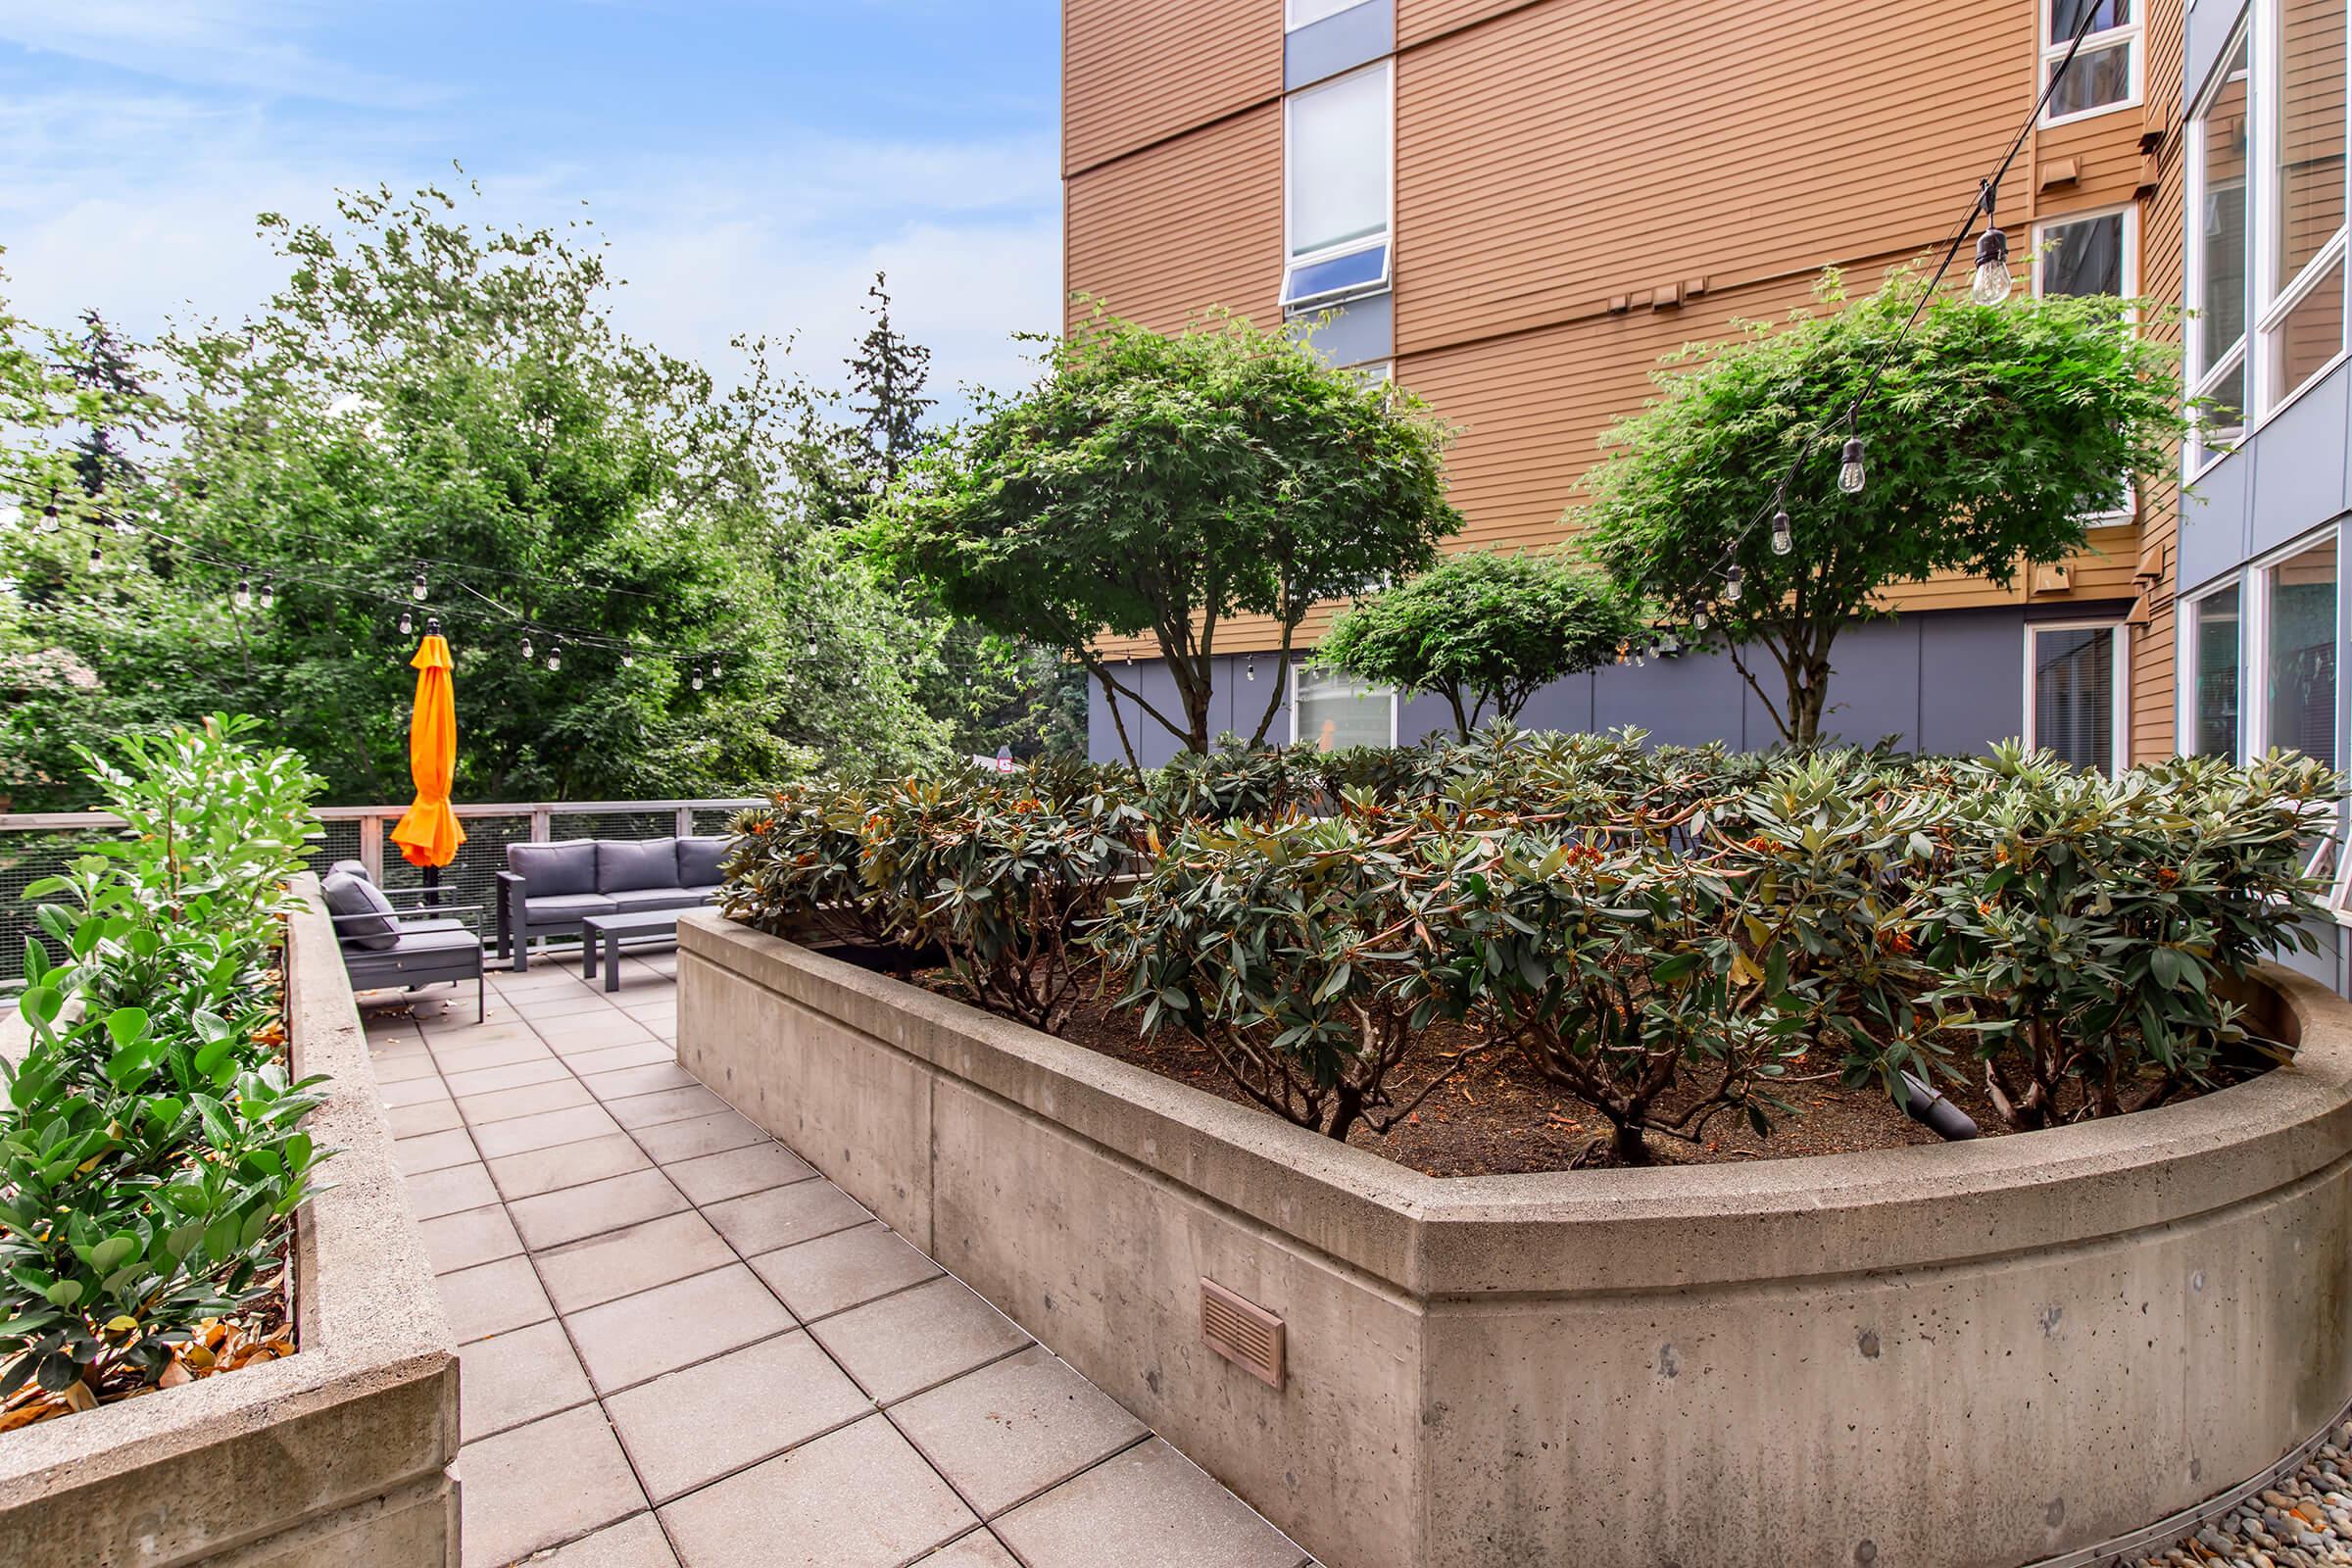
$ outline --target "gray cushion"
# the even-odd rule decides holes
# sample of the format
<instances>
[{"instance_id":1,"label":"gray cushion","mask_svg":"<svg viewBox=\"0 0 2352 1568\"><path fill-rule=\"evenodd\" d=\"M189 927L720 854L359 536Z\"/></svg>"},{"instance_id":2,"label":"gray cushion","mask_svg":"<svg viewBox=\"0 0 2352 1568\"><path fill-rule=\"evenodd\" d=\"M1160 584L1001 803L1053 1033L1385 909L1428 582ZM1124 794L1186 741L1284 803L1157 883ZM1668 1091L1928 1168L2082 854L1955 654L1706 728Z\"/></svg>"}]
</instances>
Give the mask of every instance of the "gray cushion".
<instances>
[{"instance_id":1,"label":"gray cushion","mask_svg":"<svg viewBox=\"0 0 2352 1568\"><path fill-rule=\"evenodd\" d=\"M548 843L518 843L506 846L508 869L525 878L525 897L535 903L542 898L593 894L597 887L597 844L590 839Z\"/></svg>"},{"instance_id":2,"label":"gray cushion","mask_svg":"<svg viewBox=\"0 0 2352 1568\"><path fill-rule=\"evenodd\" d=\"M366 951L382 951L392 949L398 940L392 906L371 882L340 872L333 872L321 884L321 894L331 916L362 916L334 921L341 944Z\"/></svg>"},{"instance_id":3,"label":"gray cushion","mask_svg":"<svg viewBox=\"0 0 2352 1568\"><path fill-rule=\"evenodd\" d=\"M398 922L398 930L403 934L432 931L466 931L470 929L464 920L454 917L440 917L438 918L415 919L404 918Z\"/></svg>"},{"instance_id":4,"label":"gray cushion","mask_svg":"<svg viewBox=\"0 0 2352 1568\"><path fill-rule=\"evenodd\" d=\"M640 841L598 841L595 892L607 894L628 890L673 888L678 886L676 841L673 836Z\"/></svg>"},{"instance_id":5,"label":"gray cushion","mask_svg":"<svg viewBox=\"0 0 2352 1568\"><path fill-rule=\"evenodd\" d=\"M732 841L727 836L679 838L677 842L676 885L691 888L715 885L723 880L720 863Z\"/></svg>"},{"instance_id":6,"label":"gray cushion","mask_svg":"<svg viewBox=\"0 0 2352 1568\"><path fill-rule=\"evenodd\" d=\"M362 880L372 881L364 862L354 859L346 859L333 862L329 868L329 874L342 873Z\"/></svg>"},{"instance_id":7,"label":"gray cushion","mask_svg":"<svg viewBox=\"0 0 2352 1568\"><path fill-rule=\"evenodd\" d=\"M398 939L396 950L401 955L447 952L456 953L481 949L480 939L461 927L455 930L405 930Z\"/></svg>"},{"instance_id":8,"label":"gray cushion","mask_svg":"<svg viewBox=\"0 0 2352 1568\"><path fill-rule=\"evenodd\" d=\"M707 886L688 886L681 890L685 894L695 897L698 903L710 903L715 901L723 890L723 884L714 883Z\"/></svg>"},{"instance_id":9,"label":"gray cushion","mask_svg":"<svg viewBox=\"0 0 2352 1568\"><path fill-rule=\"evenodd\" d=\"M676 888L618 890L609 896L617 912L631 912L653 909L691 908L702 903L701 895Z\"/></svg>"},{"instance_id":10,"label":"gray cushion","mask_svg":"<svg viewBox=\"0 0 2352 1568\"><path fill-rule=\"evenodd\" d=\"M612 899L593 893L579 893L543 898L533 895L527 899L526 911L529 924L540 925L577 919L590 915L613 912L614 905Z\"/></svg>"}]
</instances>

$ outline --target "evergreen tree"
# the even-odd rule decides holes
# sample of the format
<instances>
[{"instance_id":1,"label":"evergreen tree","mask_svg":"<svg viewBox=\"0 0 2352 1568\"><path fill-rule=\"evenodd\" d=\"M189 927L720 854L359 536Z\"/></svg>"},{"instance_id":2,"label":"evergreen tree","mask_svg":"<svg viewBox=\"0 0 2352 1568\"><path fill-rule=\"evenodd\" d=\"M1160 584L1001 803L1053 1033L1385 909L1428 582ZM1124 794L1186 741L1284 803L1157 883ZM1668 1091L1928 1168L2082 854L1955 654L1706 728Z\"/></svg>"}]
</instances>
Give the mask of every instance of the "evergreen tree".
<instances>
[{"instance_id":1,"label":"evergreen tree","mask_svg":"<svg viewBox=\"0 0 2352 1568\"><path fill-rule=\"evenodd\" d=\"M840 432L857 470L872 480L868 494L877 495L886 490L923 442L925 422L937 400L925 396L932 350L910 340L892 325L886 274L878 270L867 295L877 303L868 310L873 321L856 354L845 362L851 376L852 410L859 418Z\"/></svg>"},{"instance_id":2,"label":"evergreen tree","mask_svg":"<svg viewBox=\"0 0 2352 1568\"><path fill-rule=\"evenodd\" d=\"M142 468L126 448L123 437L146 441L152 432L142 416L153 402L142 381L134 351L95 308L82 313L85 333L63 368L76 389L94 398L100 411L72 444L72 466L83 492L95 504L105 495L124 495L144 477Z\"/></svg>"}]
</instances>

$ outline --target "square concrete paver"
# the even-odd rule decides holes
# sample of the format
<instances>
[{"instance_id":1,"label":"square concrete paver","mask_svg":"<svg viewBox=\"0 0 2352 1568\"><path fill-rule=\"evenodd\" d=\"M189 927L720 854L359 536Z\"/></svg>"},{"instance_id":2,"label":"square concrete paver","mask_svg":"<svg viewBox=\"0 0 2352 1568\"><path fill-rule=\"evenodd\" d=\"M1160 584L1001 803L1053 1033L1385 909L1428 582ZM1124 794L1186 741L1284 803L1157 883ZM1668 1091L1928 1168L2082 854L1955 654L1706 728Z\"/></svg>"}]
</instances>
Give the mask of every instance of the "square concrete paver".
<instances>
[{"instance_id":1,"label":"square concrete paver","mask_svg":"<svg viewBox=\"0 0 2352 1568\"><path fill-rule=\"evenodd\" d=\"M807 1180L816 1175L812 1168L776 1143L764 1142L738 1149L665 1164L664 1173L696 1203L707 1204Z\"/></svg>"},{"instance_id":2,"label":"square concrete paver","mask_svg":"<svg viewBox=\"0 0 2352 1568\"><path fill-rule=\"evenodd\" d=\"M563 1409L592 1400L594 1394L560 1322L551 1320L475 1342L461 1348L461 1431L468 1442L533 1421Z\"/></svg>"},{"instance_id":3,"label":"square concrete paver","mask_svg":"<svg viewBox=\"0 0 2352 1568\"><path fill-rule=\"evenodd\" d=\"M457 1103L469 1124L477 1128L486 1124L595 1103L594 1098L579 1081L566 1076L551 1081L475 1094L458 1093Z\"/></svg>"},{"instance_id":4,"label":"square concrete paver","mask_svg":"<svg viewBox=\"0 0 2352 1568\"><path fill-rule=\"evenodd\" d=\"M1029 1568L1099 1568L1107 1564L1152 1564L1155 1568L1300 1568L1306 1554L1171 1446L1155 1438L1111 1458L994 1522L992 1528Z\"/></svg>"},{"instance_id":5,"label":"square concrete paver","mask_svg":"<svg viewBox=\"0 0 2352 1568\"><path fill-rule=\"evenodd\" d=\"M986 1531L976 1531L920 1559L914 1568L1021 1568L1015 1558Z\"/></svg>"},{"instance_id":6,"label":"square concrete paver","mask_svg":"<svg viewBox=\"0 0 2352 1568\"><path fill-rule=\"evenodd\" d=\"M488 1169L509 1201L652 1167L652 1162L629 1135L616 1131L603 1137L489 1159Z\"/></svg>"},{"instance_id":7,"label":"square concrete paver","mask_svg":"<svg viewBox=\"0 0 2352 1568\"><path fill-rule=\"evenodd\" d=\"M735 1253L700 1214L689 1211L671 1214L536 1254L542 1280L559 1311L569 1313L644 1290L734 1263Z\"/></svg>"},{"instance_id":8,"label":"square concrete paver","mask_svg":"<svg viewBox=\"0 0 2352 1568\"><path fill-rule=\"evenodd\" d=\"M1140 1421L1041 1347L1033 1346L1010 1358L990 1364L894 1406L891 1419L985 1517L992 1517L1049 1489L1149 1435Z\"/></svg>"},{"instance_id":9,"label":"square concrete paver","mask_svg":"<svg viewBox=\"0 0 2352 1568\"><path fill-rule=\"evenodd\" d=\"M589 1373L606 1395L678 1367L776 1334L794 1326L789 1314L750 1269L737 1265L658 1287L574 1313L566 1317Z\"/></svg>"},{"instance_id":10,"label":"square concrete paver","mask_svg":"<svg viewBox=\"0 0 2352 1568\"><path fill-rule=\"evenodd\" d=\"M975 1517L913 1449L877 1414L672 1502L661 1510L687 1568L895 1568L970 1527Z\"/></svg>"},{"instance_id":11,"label":"square concrete paver","mask_svg":"<svg viewBox=\"0 0 2352 1568\"><path fill-rule=\"evenodd\" d=\"M441 1216L418 1223L428 1258L437 1275L518 1254L524 1248L504 1206L492 1205Z\"/></svg>"},{"instance_id":12,"label":"square concrete paver","mask_svg":"<svg viewBox=\"0 0 2352 1568\"><path fill-rule=\"evenodd\" d=\"M608 1402L611 1419L657 1504L871 1412L872 1404L805 1333L796 1331L665 1375L612 1396Z\"/></svg>"},{"instance_id":13,"label":"square concrete paver","mask_svg":"<svg viewBox=\"0 0 2352 1568\"><path fill-rule=\"evenodd\" d=\"M534 1054L526 1059L466 1070L454 1069L445 1061L443 1065L444 1079L452 1094L461 1097L475 1096L567 1080L570 1074L562 1061L543 1047L534 1047Z\"/></svg>"},{"instance_id":14,"label":"square concrete paver","mask_svg":"<svg viewBox=\"0 0 2352 1568\"><path fill-rule=\"evenodd\" d=\"M553 1148L613 1134L622 1130L602 1106L591 1103L479 1126L474 1131L475 1142L485 1158Z\"/></svg>"},{"instance_id":15,"label":"square concrete paver","mask_svg":"<svg viewBox=\"0 0 2352 1568\"><path fill-rule=\"evenodd\" d=\"M677 1568L677 1560L656 1517L645 1512L606 1528L548 1554L532 1559L532 1568Z\"/></svg>"},{"instance_id":16,"label":"square concrete paver","mask_svg":"<svg viewBox=\"0 0 2352 1568\"><path fill-rule=\"evenodd\" d=\"M583 1076L598 1075L636 1066L674 1062L674 1049L664 1041L650 1039L569 1054L564 1059L571 1070Z\"/></svg>"},{"instance_id":17,"label":"square concrete paver","mask_svg":"<svg viewBox=\"0 0 2352 1568\"><path fill-rule=\"evenodd\" d=\"M459 1458L464 1568L493 1568L643 1510L647 1503L602 1409L591 1403L463 1446Z\"/></svg>"},{"instance_id":18,"label":"square concrete paver","mask_svg":"<svg viewBox=\"0 0 2352 1568\"><path fill-rule=\"evenodd\" d=\"M672 1059L596 1072L583 1078L582 1082L599 1100L609 1102L663 1091L699 1086L699 1081Z\"/></svg>"},{"instance_id":19,"label":"square concrete paver","mask_svg":"<svg viewBox=\"0 0 2352 1568\"><path fill-rule=\"evenodd\" d=\"M461 1345L485 1336L507 1332L553 1316L553 1309L527 1257L511 1257L439 1276L439 1287L455 1338Z\"/></svg>"},{"instance_id":20,"label":"square concrete paver","mask_svg":"<svg viewBox=\"0 0 2352 1568\"><path fill-rule=\"evenodd\" d=\"M749 1261L804 1322L838 1312L935 1276L941 1271L925 1254L880 1224L866 1224L752 1257ZM681 1168L671 1167L673 1178Z\"/></svg>"},{"instance_id":21,"label":"square concrete paver","mask_svg":"<svg viewBox=\"0 0 2352 1568\"><path fill-rule=\"evenodd\" d=\"M479 1158L470 1138L463 1129L454 1129L397 1140L393 1152L396 1165L404 1176L416 1176L454 1166L473 1163Z\"/></svg>"},{"instance_id":22,"label":"square concrete paver","mask_svg":"<svg viewBox=\"0 0 2352 1568\"><path fill-rule=\"evenodd\" d=\"M404 1179L412 1214L419 1221L498 1202L497 1192L484 1165L477 1163L444 1168Z\"/></svg>"},{"instance_id":23,"label":"square concrete paver","mask_svg":"<svg viewBox=\"0 0 2352 1568\"><path fill-rule=\"evenodd\" d=\"M636 1140L652 1157L662 1164L767 1141L767 1135L742 1115L728 1109L714 1114L643 1127L635 1131Z\"/></svg>"},{"instance_id":24,"label":"square concrete paver","mask_svg":"<svg viewBox=\"0 0 2352 1568\"><path fill-rule=\"evenodd\" d=\"M606 1107L623 1126L634 1129L715 1114L730 1108L716 1096L697 1083L688 1087L662 1091L610 1101Z\"/></svg>"},{"instance_id":25,"label":"square concrete paver","mask_svg":"<svg viewBox=\"0 0 2352 1568\"><path fill-rule=\"evenodd\" d=\"M829 1181L811 1180L704 1205L705 1216L747 1257L867 1222L872 1216Z\"/></svg>"},{"instance_id":26,"label":"square concrete paver","mask_svg":"<svg viewBox=\"0 0 2352 1568\"><path fill-rule=\"evenodd\" d=\"M818 1321L809 1330L858 1382L879 1400L886 1403L951 1378L1032 1343L1026 1334L969 1289L952 1278L943 1278Z\"/></svg>"},{"instance_id":27,"label":"square concrete paver","mask_svg":"<svg viewBox=\"0 0 2352 1568\"><path fill-rule=\"evenodd\" d=\"M434 1100L418 1104L393 1108L385 1111L387 1124L395 1140L404 1140L462 1127L464 1121L452 1100Z\"/></svg>"},{"instance_id":28,"label":"square concrete paver","mask_svg":"<svg viewBox=\"0 0 2352 1568\"><path fill-rule=\"evenodd\" d=\"M658 1170L641 1170L509 1202L509 1208L519 1233L532 1250L550 1249L688 1208L685 1197Z\"/></svg>"}]
</instances>

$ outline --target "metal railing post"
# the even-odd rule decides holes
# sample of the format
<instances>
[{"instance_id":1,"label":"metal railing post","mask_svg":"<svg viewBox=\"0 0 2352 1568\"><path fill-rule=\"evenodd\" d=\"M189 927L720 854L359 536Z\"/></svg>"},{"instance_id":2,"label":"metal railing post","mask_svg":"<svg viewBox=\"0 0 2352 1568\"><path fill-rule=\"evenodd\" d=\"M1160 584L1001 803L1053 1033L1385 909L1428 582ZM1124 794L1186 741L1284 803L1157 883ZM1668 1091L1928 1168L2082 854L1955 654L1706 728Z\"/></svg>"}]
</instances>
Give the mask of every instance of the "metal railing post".
<instances>
[{"instance_id":1,"label":"metal railing post","mask_svg":"<svg viewBox=\"0 0 2352 1568\"><path fill-rule=\"evenodd\" d=\"M681 806L676 809L674 819L675 836L682 838L695 837L695 811L692 806Z\"/></svg>"},{"instance_id":2,"label":"metal railing post","mask_svg":"<svg viewBox=\"0 0 2352 1568\"><path fill-rule=\"evenodd\" d=\"M533 843L549 843L552 838L552 810L544 807L532 808L530 815L530 836Z\"/></svg>"},{"instance_id":3,"label":"metal railing post","mask_svg":"<svg viewBox=\"0 0 2352 1568\"><path fill-rule=\"evenodd\" d=\"M360 858L371 882L381 886L383 875L384 817L371 815L360 818Z\"/></svg>"}]
</instances>

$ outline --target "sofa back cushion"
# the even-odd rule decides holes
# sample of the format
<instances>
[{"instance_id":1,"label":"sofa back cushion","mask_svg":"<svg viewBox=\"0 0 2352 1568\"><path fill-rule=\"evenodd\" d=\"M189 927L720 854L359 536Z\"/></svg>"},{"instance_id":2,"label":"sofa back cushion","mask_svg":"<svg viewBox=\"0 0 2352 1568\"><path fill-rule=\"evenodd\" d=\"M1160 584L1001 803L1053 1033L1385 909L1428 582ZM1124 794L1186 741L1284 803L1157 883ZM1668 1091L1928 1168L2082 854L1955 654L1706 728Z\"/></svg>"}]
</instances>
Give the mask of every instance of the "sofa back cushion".
<instances>
[{"instance_id":1,"label":"sofa back cushion","mask_svg":"<svg viewBox=\"0 0 2352 1568\"><path fill-rule=\"evenodd\" d=\"M392 906L381 891L367 879L340 872L331 872L321 884L321 894L331 916L360 916L334 921L341 944L364 951L385 951L394 947L399 939Z\"/></svg>"},{"instance_id":2,"label":"sofa back cushion","mask_svg":"<svg viewBox=\"0 0 2352 1568\"><path fill-rule=\"evenodd\" d=\"M727 836L679 838L677 842L677 886L695 888L713 886L723 881L720 864L732 841Z\"/></svg>"},{"instance_id":3,"label":"sofa back cushion","mask_svg":"<svg viewBox=\"0 0 2352 1568\"><path fill-rule=\"evenodd\" d=\"M508 869L524 878L526 899L597 892L597 842L585 839L548 843L516 843L506 846Z\"/></svg>"},{"instance_id":4,"label":"sofa back cushion","mask_svg":"<svg viewBox=\"0 0 2352 1568\"><path fill-rule=\"evenodd\" d=\"M597 845L595 892L603 893L677 886L678 863L676 842L672 836L639 841L598 841Z\"/></svg>"},{"instance_id":5,"label":"sofa back cushion","mask_svg":"<svg viewBox=\"0 0 2352 1568\"><path fill-rule=\"evenodd\" d=\"M333 862L329 868L329 874L343 873L364 881L372 881L364 862L354 859L346 859Z\"/></svg>"}]
</instances>

